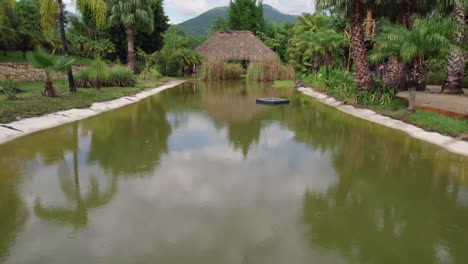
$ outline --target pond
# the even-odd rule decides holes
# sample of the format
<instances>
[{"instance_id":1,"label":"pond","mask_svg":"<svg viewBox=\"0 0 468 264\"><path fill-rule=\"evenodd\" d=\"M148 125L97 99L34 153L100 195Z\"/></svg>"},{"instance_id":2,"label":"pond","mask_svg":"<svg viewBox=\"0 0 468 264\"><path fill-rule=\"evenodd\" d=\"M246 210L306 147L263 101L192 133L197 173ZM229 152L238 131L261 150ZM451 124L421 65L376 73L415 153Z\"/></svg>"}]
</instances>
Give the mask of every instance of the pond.
<instances>
[{"instance_id":1,"label":"pond","mask_svg":"<svg viewBox=\"0 0 468 264\"><path fill-rule=\"evenodd\" d=\"M352 263L424 263L468 263L468 158L451 154L440 148L409 137L403 133L360 120L308 99L291 90L274 89L267 85L247 85L242 82L226 82L210 84L187 83L132 105L81 121L27 136L0 146L0 263L217 263L282 263L320 263L329 264ZM291 99L291 105L273 107L255 104L257 97L286 97Z\"/></svg>"}]
</instances>

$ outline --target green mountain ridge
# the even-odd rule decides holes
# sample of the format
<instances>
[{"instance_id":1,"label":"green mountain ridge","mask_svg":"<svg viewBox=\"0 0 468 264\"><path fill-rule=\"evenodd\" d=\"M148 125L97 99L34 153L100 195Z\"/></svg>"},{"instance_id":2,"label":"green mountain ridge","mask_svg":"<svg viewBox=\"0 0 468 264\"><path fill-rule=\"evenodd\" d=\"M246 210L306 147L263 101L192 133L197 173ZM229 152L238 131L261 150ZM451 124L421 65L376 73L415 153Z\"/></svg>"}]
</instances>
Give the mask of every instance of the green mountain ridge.
<instances>
[{"instance_id":1,"label":"green mountain ridge","mask_svg":"<svg viewBox=\"0 0 468 264\"><path fill-rule=\"evenodd\" d=\"M209 34L211 26L215 19L219 16L223 17L227 17L228 5L223 7L217 7L205 12L194 18L188 20L177 25L178 28L188 34L193 35L205 35ZM269 5L265 4L263 6L265 19L270 22L281 23L288 21L293 22L297 21L297 17L292 15L288 15L283 13Z\"/></svg>"}]
</instances>

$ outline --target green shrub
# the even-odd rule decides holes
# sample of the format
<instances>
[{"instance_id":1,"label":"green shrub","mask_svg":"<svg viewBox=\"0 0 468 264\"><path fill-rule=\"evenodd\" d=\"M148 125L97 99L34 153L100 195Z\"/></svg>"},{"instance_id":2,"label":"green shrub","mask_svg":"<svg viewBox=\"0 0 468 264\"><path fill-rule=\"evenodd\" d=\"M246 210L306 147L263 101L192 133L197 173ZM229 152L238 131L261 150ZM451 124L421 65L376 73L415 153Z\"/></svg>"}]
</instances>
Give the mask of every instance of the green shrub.
<instances>
[{"instance_id":1,"label":"green shrub","mask_svg":"<svg viewBox=\"0 0 468 264\"><path fill-rule=\"evenodd\" d=\"M154 69L146 70L142 71L139 76L143 80L150 80L154 81L159 80L162 76L159 72L158 70L153 68Z\"/></svg>"},{"instance_id":2,"label":"green shrub","mask_svg":"<svg viewBox=\"0 0 468 264\"><path fill-rule=\"evenodd\" d=\"M279 80L274 82L273 87L278 88L292 88L296 85L295 84L294 82L289 80L283 81L282 81Z\"/></svg>"},{"instance_id":3,"label":"green shrub","mask_svg":"<svg viewBox=\"0 0 468 264\"><path fill-rule=\"evenodd\" d=\"M106 86L115 87L113 86L120 87L134 87L136 83L137 79L135 75L131 70L127 68L122 66L117 65L112 68L112 71L110 81Z\"/></svg>"}]
</instances>

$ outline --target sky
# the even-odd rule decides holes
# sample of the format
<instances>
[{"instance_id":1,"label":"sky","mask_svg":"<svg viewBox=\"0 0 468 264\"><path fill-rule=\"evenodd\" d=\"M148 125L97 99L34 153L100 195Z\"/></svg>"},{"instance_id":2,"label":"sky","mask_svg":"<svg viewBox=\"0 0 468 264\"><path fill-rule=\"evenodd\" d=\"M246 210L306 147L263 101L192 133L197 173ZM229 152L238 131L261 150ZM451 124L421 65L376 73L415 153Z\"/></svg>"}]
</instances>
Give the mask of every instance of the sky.
<instances>
[{"instance_id":1,"label":"sky","mask_svg":"<svg viewBox=\"0 0 468 264\"><path fill-rule=\"evenodd\" d=\"M170 19L171 23L176 24L183 22L215 7L226 6L229 4L229 0L164 0L164 8L166 13ZM313 0L263 0L264 4L268 4L284 13L294 15L298 15L304 12L313 12ZM67 5L67 11L76 12L72 0L63 0Z\"/></svg>"}]
</instances>

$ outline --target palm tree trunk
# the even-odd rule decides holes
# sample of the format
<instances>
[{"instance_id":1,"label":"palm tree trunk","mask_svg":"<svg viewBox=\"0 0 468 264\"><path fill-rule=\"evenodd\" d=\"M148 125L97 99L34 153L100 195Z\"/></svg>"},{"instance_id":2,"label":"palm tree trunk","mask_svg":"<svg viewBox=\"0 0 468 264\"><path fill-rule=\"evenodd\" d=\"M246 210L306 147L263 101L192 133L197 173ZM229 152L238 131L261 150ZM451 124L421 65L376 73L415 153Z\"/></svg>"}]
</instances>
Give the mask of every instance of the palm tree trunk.
<instances>
[{"instance_id":1,"label":"palm tree trunk","mask_svg":"<svg viewBox=\"0 0 468 264\"><path fill-rule=\"evenodd\" d=\"M128 47L127 56L127 67L133 71L135 70L135 51L134 47L135 31L134 33L135 25L133 24L129 24L127 28Z\"/></svg>"},{"instance_id":2,"label":"palm tree trunk","mask_svg":"<svg viewBox=\"0 0 468 264\"><path fill-rule=\"evenodd\" d=\"M364 31L363 27L364 17L363 6L360 0L353 0L352 6L352 10L353 14L351 25L352 42L353 46L353 54L355 73L355 78L356 86L358 90L368 90L374 88L374 82L369 68L369 64L364 41Z\"/></svg>"},{"instance_id":3,"label":"palm tree trunk","mask_svg":"<svg viewBox=\"0 0 468 264\"><path fill-rule=\"evenodd\" d=\"M448 62L446 75L444 83L442 87L442 92L446 94L463 94L462 85L464 74L464 70L465 64L463 51L453 49L450 53L448 57ZM465 36L466 24L463 0L456 0L456 7L454 11L454 15L457 22L460 26L460 30L456 34L455 39L459 42L463 42Z\"/></svg>"},{"instance_id":4,"label":"palm tree trunk","mask_svg":"<svg viewBox=\"0 0 468 264\"><path fill-rule=\"evenodd\" d=\"M63 1L61 0L57 0L58 5L59 25L61 37L61 39L64 51L64 55L66 56L70 55L68 53L68 47L65 33L64 20ZM74 92L76 91L76 87L73 76L72 70L71 66L68 72L69 92Z\"/></svg>"},{"instance_id":5,"label":"palm tree trunk","mask_svg":"<svg viewBox=\"0 0 468 264\"><path fill-rule=\"evenodd\" d=\"M51 80L48 79L45 81L44 94L45 95L49 97L55 97L55 91L53 87L53 84Z\"/></svg>"},{"instance_id":6,"label":"palm tree trunk","mask_svg":"<svg viewBox=\"0 0 468 264\"><path fill-rule=\"evenodd\" d=\"M413 15L415 4L414 5L414 0L405 0L403 4L403 11L402 15L401 20L402 25L406 27L409 31L412 27L413 23Z\"/></svg>"},{"instance_id":7,"label":"palm tree trunk","mask_svg":"<svg viewBox=\"0 0 468 264\"><path fill-rule=\"evenodd\" d=\"M423 59L415 59L413 63L409 65L406 66L406 82L408 86L409 94L409 105L407 110L411 112L415 112L416 102L416 92L417 88L421 85L421 83L426 75L425 67L424 66Z\"/></svg>"}]
</instances>

